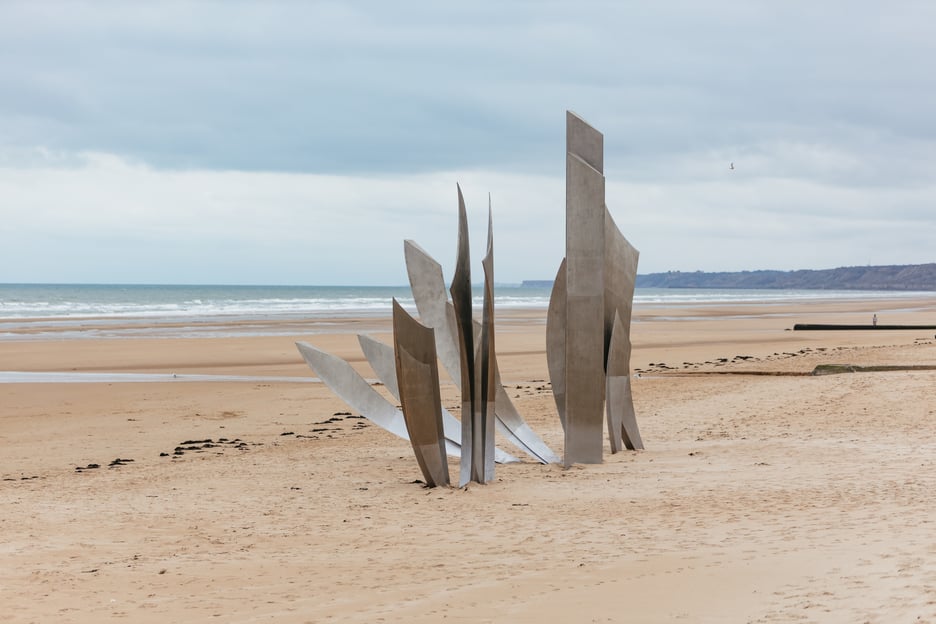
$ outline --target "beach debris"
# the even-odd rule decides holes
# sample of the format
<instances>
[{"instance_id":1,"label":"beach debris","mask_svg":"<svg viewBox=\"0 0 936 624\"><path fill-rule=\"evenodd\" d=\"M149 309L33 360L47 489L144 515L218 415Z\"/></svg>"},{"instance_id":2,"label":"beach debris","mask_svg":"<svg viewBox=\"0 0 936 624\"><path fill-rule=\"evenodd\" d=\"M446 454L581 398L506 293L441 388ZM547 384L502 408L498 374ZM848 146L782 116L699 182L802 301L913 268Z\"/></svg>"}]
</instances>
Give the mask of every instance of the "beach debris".
<instances>
[{"instance_id":1,"label":"beach debris","mask_svg":"<svg viewBox=\"0 0 936 624\"><path fill-rule=\"evenodd\" d=\"M221 438L214 440L210 438L204 439L191 439L181 442L174 448L172 453L162 452L158 455L161 457L178 457L184 455L187 451L198 452L205 452L207 449L220 448L219 454L223 454L223 448L229 448L240 450L247 450L251 445L256 446L262 445L262 443L248 443L238 438L233 439Z\"/></svg>"}]
</instances>

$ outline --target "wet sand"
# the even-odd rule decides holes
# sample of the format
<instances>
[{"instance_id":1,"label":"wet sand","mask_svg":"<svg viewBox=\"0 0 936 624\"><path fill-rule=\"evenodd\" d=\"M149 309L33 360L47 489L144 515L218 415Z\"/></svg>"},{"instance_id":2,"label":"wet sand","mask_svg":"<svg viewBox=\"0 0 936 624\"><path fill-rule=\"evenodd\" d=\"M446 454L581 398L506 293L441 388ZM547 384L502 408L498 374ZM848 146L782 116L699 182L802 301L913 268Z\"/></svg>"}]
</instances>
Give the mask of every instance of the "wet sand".
<instances>
[{"instance_id":1,"label":"wet sand","mask_svg":"<svg viewBox=\"0 0 936 624\"><path fill-rule=\"evenodd\" d=\"M605 463L565 469L528 462L499 466L495 483L461 489L424 489L409 444L367 423L318 383L281 381L288 377L312 377L292 343L303 339L344 358L371 378L353 333L361 329L389 343L388 319L340 320L328 326L289 322L294 335L187 338L56 339L48 334L0 342L0 371L236 376L253 380L77 383L0 383L0 594L6 619L15 622L185 621L276 622L540 622L544 621L831 622L936 621L936 537L931 512L936 502L936 401L932 397L936 370L807 376L817 364L936 365L936 337L919 331L792 332L793 323L868 323L875 312L880 323L922 324L936 320L936 298L756 305L704 305L637 309L632 332L635 404L647 451L605 455ZM498 312L497 345L502 376L521 414L555 451L562 451L562 437L547 379L542 311ZM445 382L442 404L458 414L457 388Z\"/></svg>"}]
</instances>

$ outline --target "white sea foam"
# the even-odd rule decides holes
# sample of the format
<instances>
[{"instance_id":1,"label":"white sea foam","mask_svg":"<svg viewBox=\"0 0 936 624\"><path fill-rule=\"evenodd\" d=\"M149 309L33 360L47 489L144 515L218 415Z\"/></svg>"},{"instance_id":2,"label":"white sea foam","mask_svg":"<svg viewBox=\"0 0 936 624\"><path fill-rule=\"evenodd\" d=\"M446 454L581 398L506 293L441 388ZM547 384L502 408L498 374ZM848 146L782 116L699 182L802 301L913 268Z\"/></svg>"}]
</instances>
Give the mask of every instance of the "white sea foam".
<instances>
[{"instance_id":1,"label":"white sea foam","mask_svg":"<svg viewBox=\"0 0 936 624\"><path fill-rule=\"evenodd\" d=\"M408 287L189 286L55 285L0 285L0 335L3 339L70 338L154 336L222 336L236 334L287 335L295 331L268 321L305 321L335 317L385 318L391 314L391 302L394 297L406 308L415 313L412 296ZM636 307L694 305L725 303L777 303L801 300L894 299L933 296L933 293L864 291L687 289L637 289L634 299ZM495 288L495 309L545 309L549 304L550 288L500 285ZM473 303L478 310L483 301L481 289L475 288Z\"/></svg>"}]
</instances>

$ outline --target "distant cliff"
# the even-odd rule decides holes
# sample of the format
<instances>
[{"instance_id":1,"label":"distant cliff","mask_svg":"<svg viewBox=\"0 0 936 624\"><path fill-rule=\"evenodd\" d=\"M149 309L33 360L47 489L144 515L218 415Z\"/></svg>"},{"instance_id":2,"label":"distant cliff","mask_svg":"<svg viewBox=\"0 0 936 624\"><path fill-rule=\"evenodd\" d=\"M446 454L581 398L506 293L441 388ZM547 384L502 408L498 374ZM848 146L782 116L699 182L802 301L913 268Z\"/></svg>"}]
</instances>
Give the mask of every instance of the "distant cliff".
<instances>
[{"instance_id":1,"label":"distant cliff","mask_svg":"<svg viewBox=\"0 0 936 624\"><path fill-rule=\"evenodd\" d=\"M871 266L849 267L821 270L778 271L768 270L733 272L687 272L675 271L642 275L637 275L636 286L642 288L692 288L795 289L876 290L936 291L936 263L917 265Z\"/></svg>"},{"instance_id":2,"label":"distant cliff","mask_svg":"<svg viewBox=\"0 0 936 624\"><path fill-rule=\"evenodd\" d=\"M788 289L871 290L936 291L936 263L917 265L843 267L834 269L786 271L763 270L735 272L688 272L676 271L638 275L636 279L636 286L642 288ZM523 280L522 287L552 287L552 280Z\"/></svg>"}]
</instances>

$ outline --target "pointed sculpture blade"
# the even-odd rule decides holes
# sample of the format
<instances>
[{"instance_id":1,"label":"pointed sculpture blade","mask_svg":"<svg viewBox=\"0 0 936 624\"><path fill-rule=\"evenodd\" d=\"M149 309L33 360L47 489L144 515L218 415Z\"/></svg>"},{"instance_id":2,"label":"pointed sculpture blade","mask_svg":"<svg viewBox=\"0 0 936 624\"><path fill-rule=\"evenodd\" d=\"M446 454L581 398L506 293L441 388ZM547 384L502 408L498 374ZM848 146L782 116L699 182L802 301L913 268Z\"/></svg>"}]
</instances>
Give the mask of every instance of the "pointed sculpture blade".
<instances>
[{"instance_id":1,"label":"pointed sculpture blade","mask_svg":"<svg viewBox=\"0 0 936 624\"><path fill-rule=\"evenodd\" d=\"M480 360L476 377L477 389L475 408L478 418L474 431L481 433L481 455L482 483L493 481L494 475L495 401L496 394L495 365L494 302L493 283L494 276L493 253L493 234L492 213L489 196L488 232L486 253L482 261L484 276L484 287L480 341Z\"/></svg>"},{"instance_id":2,"label":"pointed sculpture blade","mask_svg":"<svg viewBox=\"0 0 936 624\"><path fill-rule=\"evenodd\" d=\"M567 154L566 277L565 378L565 437L564 464L602 462L604 383L604 205L605 187L603 174L571 151Z\"/></svg>"},{"instance_id":3,"label":"pointed sculpture blade","mask_svg":"<svg viewBox=\"0 0 936 624\"><path fill-rule=\"evenodd\" d=\"M437 345L440 361L452 379L461 382L458 340L458 329L456 325L454 306L449 302L446 293L441 265L413 241L405 241L406 266L414 298L422 323L436 330ZM495 411L497 432L538 462L545 463L558 463L560 459L527 424L514 406L501 381L499 371L496 371L496 384ZM480 326L473 323L475 335L480 335Z\"/></svg>"},{"instance_id":4,"label":"pointed sculpture blade","mask_svg":"<svg viewBox=\"0 0 936 624\"><path fill-rule=\"evenodd\" d=\"M472 329L472 297L470 275L469 246L466 208L461 190L458 186L458 239L455 271L450 289L455 315L460 357L460 379L462 403L461 419L462 427L460 474L459 487L464 486L476 476L474 457L476 453L474 446L481 441L473 440L474 422L474 408L473 404L475 383L474 340Z\"/></svg>"},{"instance_id":5,"label":"pointed sculpture blade","mask_svg":"<svg viewBox=\"0 0 936 624\"><path fill-rule=\"evenodd\" d=\"M445 453L441 403L435 343L433 330L420 324L407 313L394 298L393 303L393 319L394 351L396 355L396 371L404 417L415 456L428 486L449 486L449 475L447 459Z\"/></svg>"}]
</instances>

